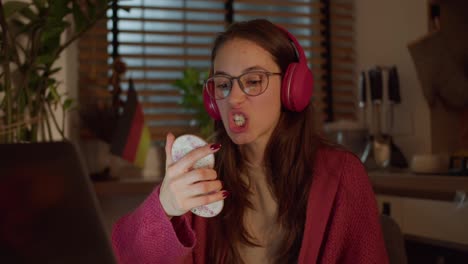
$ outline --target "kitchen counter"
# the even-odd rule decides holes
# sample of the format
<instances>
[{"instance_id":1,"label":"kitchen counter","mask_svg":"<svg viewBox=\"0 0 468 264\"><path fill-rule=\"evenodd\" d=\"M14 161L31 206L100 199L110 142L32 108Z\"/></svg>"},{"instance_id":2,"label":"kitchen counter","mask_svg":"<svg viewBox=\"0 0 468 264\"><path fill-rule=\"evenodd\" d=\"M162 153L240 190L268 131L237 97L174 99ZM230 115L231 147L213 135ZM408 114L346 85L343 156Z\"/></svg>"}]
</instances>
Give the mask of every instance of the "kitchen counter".
<instances>
[{"instance_id":1,"label":"kitchen counter","mask_svg":"<svg viewBox=\"0 0 468 264\"><path fill-rule=\"evenodd\" d=\"M431 175L414 174L408 171L370 170L368 173L376 194L388 195L412 198L426 199L446 201L454 201L456 192L458 191L468 194L468 177L459 176ZM94 187L98 196L129 195L149 194L160 181L156 180L130 179L102 182L95 182Z\"/></svg>"},{"instance_id":2,"label":"kitchen counter","mask_svg":"<svg viewBox=\"0 0 468 264\"><path fill-rule=\"evenodd\" d=\"M376 194L398 196L412 198L448 201L454 201L457 191L462 195L463 193L468 194L468 177L464 176L433 175L419 174L415 174L407 171L374 170L376 171L368 171L369 176Z\"/></svg>"}]
</instances>

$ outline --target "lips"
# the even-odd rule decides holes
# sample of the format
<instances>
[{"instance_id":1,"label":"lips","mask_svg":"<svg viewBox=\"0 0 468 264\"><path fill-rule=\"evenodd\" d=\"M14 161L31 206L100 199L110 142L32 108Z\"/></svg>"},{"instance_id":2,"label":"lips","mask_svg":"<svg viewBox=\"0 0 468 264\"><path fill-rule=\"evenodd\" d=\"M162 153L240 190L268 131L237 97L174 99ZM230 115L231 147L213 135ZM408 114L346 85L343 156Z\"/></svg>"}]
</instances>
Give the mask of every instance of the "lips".
<instances>
[{"instance_id":1,"label":"lips","mask_svg":"<svg viewBox=\"0 0 468 264\"><path fill-rule=\"evenodd\" d=\"M244 112L238 111L231 111L229 114L229 126L231 131L235 133L240 133L246 131L246 130L248 126L248 117Z\"/></svg>"}]
</instances>

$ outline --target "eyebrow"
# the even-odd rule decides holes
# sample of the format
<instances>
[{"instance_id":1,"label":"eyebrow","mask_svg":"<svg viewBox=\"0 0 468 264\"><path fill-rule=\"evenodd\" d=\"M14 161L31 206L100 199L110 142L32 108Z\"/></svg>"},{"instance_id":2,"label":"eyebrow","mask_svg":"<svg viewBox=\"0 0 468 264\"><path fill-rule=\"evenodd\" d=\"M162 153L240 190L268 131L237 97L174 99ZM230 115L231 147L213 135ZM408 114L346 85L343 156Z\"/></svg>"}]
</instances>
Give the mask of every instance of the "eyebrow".
<instances>
[{"instance_id":1,"label":"eyebrow","mask_svg":"<svg viewBox=\"0 0 468 264\"><path fill-rule=\"evenodd\" d=\"M243 70L242 73L243 73L256 70L267 71L268 71L268 70L260 66L256 66L258 65L250 67L249 67ZM231 75L226 72L222 71L217 71L213 74L215 75L219 75L217 74L224 75L229 75L229 76Z\"/></svg>"}]
</instances>

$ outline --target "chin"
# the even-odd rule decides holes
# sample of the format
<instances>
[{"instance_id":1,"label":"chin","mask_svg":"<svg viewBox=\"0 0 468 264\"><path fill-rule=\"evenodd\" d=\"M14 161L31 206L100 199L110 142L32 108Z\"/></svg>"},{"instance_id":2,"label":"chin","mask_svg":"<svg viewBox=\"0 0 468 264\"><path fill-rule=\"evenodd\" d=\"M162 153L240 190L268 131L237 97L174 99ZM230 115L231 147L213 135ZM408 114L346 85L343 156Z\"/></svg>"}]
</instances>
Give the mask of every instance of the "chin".
<instances>
[{"instance_id":1,"label":"chin","mask_svg":"<svg viewBox=\"0 0 468 264\"><path fill-rule=\"evenodd\" d=\"M237 145L242 145L251 143L254 139L253 140L252 136L247 133L238 133L228 132L228 135L233 142L234 143Z\"/></svg>"},{"instance_id":2,"label":"chin","mask_svg":"<svg viewBox=\"0 0 468 264\"><path fill-rule=\"evenodd\" d=\"M229 136L232 141L237 145L242 145L247 144L251 142L251 140L249 140L249 138L244 135L240 135L231 133L228 133Z\"/></svg>"}]
</instances>

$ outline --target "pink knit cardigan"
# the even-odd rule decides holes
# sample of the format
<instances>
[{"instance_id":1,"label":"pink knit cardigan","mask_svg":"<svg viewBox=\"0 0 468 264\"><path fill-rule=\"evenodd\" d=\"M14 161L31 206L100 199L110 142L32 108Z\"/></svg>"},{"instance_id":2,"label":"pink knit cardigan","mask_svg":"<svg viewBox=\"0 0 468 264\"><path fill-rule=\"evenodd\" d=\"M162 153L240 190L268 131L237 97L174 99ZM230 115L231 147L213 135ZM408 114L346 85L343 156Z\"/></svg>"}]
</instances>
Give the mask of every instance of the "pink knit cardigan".
<instances>
[{"instance_id":1,"label":"pink knit cardigan","mask_svg":"<svg viewBox=\"0 0 468 264\"><path fill-rule=\"evenodd\" d=\"M302 264L321 263L389 263L383 239L375 197L365 170L359 160L353 155L345 151L328 148L324 148L319 151L315 165L314 177L309 196L303 239L298 262ZM206 263L205 255L209 231L206 219L188 213L180 217L174 217L170 222L166 217L159 200L159 185L146 200L134 211L121 218L114 226L112 234L113 247L119 263L139 264L170 263Z\"/></svg>"}]
</instances>

